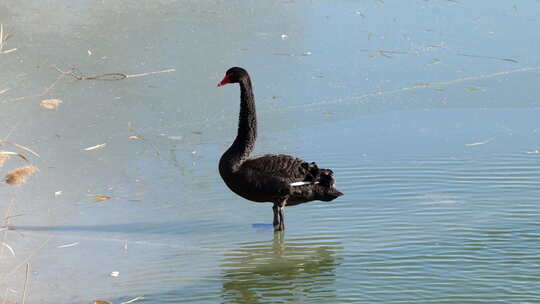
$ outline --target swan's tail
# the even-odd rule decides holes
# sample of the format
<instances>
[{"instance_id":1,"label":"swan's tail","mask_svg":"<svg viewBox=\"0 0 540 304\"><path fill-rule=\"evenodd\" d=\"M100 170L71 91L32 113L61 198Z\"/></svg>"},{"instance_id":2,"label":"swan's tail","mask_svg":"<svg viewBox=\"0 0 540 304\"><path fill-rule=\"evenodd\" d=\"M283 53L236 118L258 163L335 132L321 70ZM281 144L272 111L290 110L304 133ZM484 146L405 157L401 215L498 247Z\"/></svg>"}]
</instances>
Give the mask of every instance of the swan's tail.
<instances>
[{"instance_id":1,"label":"swan's tail","mask_svg":"<svg viewBox=\"0 0 540 304\"><path fill-rule=\"evenodd\" d=\"M316 163L312 162L313 163L305 163L304 168L308 170L310 174L306 178L304 183L308 182L312 184L318 184L320 190L315 192L318 192L319 200L326 201L331 201L344 194L335 188L336 181L333 177L333 171L330 169L319 169Z\"/></svg>"},{"instance_id":2,"label":"swan's tail","mask_svg":"<svg viewBox=\"0 0 540 304\"><path fill-rule=\"evenodd\" d=\"M343 193L339 191L335 188L335 184L336 184L335 180L333 177L333 171L330 169L320 169L319 185L325 188L323 196L322 201L331 201L343 195Z\"/></svg>"}]
</instances>

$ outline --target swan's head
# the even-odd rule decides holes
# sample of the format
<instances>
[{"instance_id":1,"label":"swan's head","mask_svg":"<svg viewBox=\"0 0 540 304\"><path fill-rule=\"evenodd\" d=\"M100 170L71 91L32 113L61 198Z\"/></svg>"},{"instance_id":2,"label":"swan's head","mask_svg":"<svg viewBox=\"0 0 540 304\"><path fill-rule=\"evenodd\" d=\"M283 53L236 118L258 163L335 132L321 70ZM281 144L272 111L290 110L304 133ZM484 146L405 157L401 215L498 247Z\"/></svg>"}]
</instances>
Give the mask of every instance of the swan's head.
<instances>
[{"instance_id":1,"label":"swan's head","mask_svg":"<svg viewBox=\"0 0 540 304\"><path fill-rule=\"evenodd\" d=\"M231 67L233 68L228 69L226 73L226 74L222 80L217 86L219 87L229 83L236 83L240 82L240 80L249 76L246 70L242 68L238 67Z\"/></svg>"}]
</instances>

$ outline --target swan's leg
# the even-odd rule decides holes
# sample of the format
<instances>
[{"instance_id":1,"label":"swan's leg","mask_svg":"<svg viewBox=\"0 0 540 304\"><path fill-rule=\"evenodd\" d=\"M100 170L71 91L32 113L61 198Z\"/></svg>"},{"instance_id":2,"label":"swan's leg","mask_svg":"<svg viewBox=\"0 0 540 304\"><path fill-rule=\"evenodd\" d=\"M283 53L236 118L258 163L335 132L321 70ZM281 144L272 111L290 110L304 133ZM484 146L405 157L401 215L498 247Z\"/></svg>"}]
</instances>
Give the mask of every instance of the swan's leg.
<instances>
[{"instance_id":1,"label":"swan's leg","mask_svg":"<svg viewBox=\"0 0 540 304\"><path fill-rule=\"evenodd\" d=\"M279 231L281 226L280 221L281 217L280 219L279 208L280 208L278 203L274 203L273 208L274 216L273 223L274 231Z\"/></svg>"},{"instance_id":2,"label":"swan's leg","mask_svg":"<svg viewBox=\"0 0 540 304\"><path fill-rule=\"evenodd\" d=\"M280 199L279 202L274 203L273 207L274 215L274 222L273 220L274 231L283 231L284 229L284 208L287 202L287 197Z\"/></svg>"},{"instance_id":3,"label":"swan's leg","mask_svg":"<svg viewBox=\"0 0 540 304\"><path fill-rule=\"evenodd\" d=\"M285 230L284 223L284 205L278 207L278 211L280 219L280 231L284 231Z\"/></svg>"}]
</instances>

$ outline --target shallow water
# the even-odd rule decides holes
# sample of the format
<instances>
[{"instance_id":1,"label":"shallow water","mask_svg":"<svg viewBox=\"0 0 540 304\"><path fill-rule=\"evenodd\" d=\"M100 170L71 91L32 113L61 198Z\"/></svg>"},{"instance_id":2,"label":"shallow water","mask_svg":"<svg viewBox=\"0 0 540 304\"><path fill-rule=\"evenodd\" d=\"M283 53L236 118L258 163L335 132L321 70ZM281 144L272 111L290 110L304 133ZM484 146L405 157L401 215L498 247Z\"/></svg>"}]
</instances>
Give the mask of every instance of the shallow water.
<instances>
[{"instance_id":1,"label":"shallow water","mask_svg":"<svg viewBox=\"0 0 540 304\"><path fill-rule=\"evenodd\" d=\"M121 1L75 1L67 5L59 1L0 3L0 22L10 36L3 50L18 49L0 56L2 71L0 75L1 138L29 147L40 154L39 158L7 144L1 148L26 153L41 171L20 188L0 187L1 210L7 215L21 215L8 219L10 230L2 230L0 240L11 247L0 246L0 299L9 303L50 303L91 303L95 298L118 303L142 296L138 303L540 303L540 206L539 100L535 93L540 79L539 1L504 2L408 1L271 1L155 1L144 4ZM286 209L286 233L273 235L271 205L249 203L227 190L217 172L217 160L234 138L238 108L238 87L214 88L227 69L235 64L248 68L254 81L259 118L257 153L288 153L333 169L344 196L330 203L318 202ZM90 76L114 72L133 74L172 69L177 71L115 81L78 80L59 74L51 65ZM58 98L64 102L54 111L39 107L41 99ZM1 173L23 164L21 160L9 159ZM99 203L86 194L107 194L113 198ZM88 151L83 149L105 143L104 148Z\"/></svg>"}]
</instances>

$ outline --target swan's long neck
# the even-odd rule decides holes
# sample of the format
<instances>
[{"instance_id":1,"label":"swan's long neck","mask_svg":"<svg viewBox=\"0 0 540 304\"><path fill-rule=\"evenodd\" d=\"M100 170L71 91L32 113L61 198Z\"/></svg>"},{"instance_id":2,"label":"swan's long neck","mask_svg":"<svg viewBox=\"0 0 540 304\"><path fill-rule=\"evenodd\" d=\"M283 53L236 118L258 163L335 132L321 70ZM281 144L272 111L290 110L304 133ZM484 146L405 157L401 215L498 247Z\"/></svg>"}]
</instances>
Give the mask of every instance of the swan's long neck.
<instances>
[{"instance_id":1,"label":"swan's long neck","mask_svg":"<svg viewBox=\"0 0 540 304\"><path fill-rule=\"evenodd\" d=\"M239 82L241 94L240 112L239 117L238 133L231 147L226 151L222 157L222 162L226 161L228 166L229 166L234 170L236 166L240 165L244 160L248 158L254 147L257 135L257 127L255 103L252 88L251 82L249 77L243 77Z\"/></svg>"}]
</instances>

